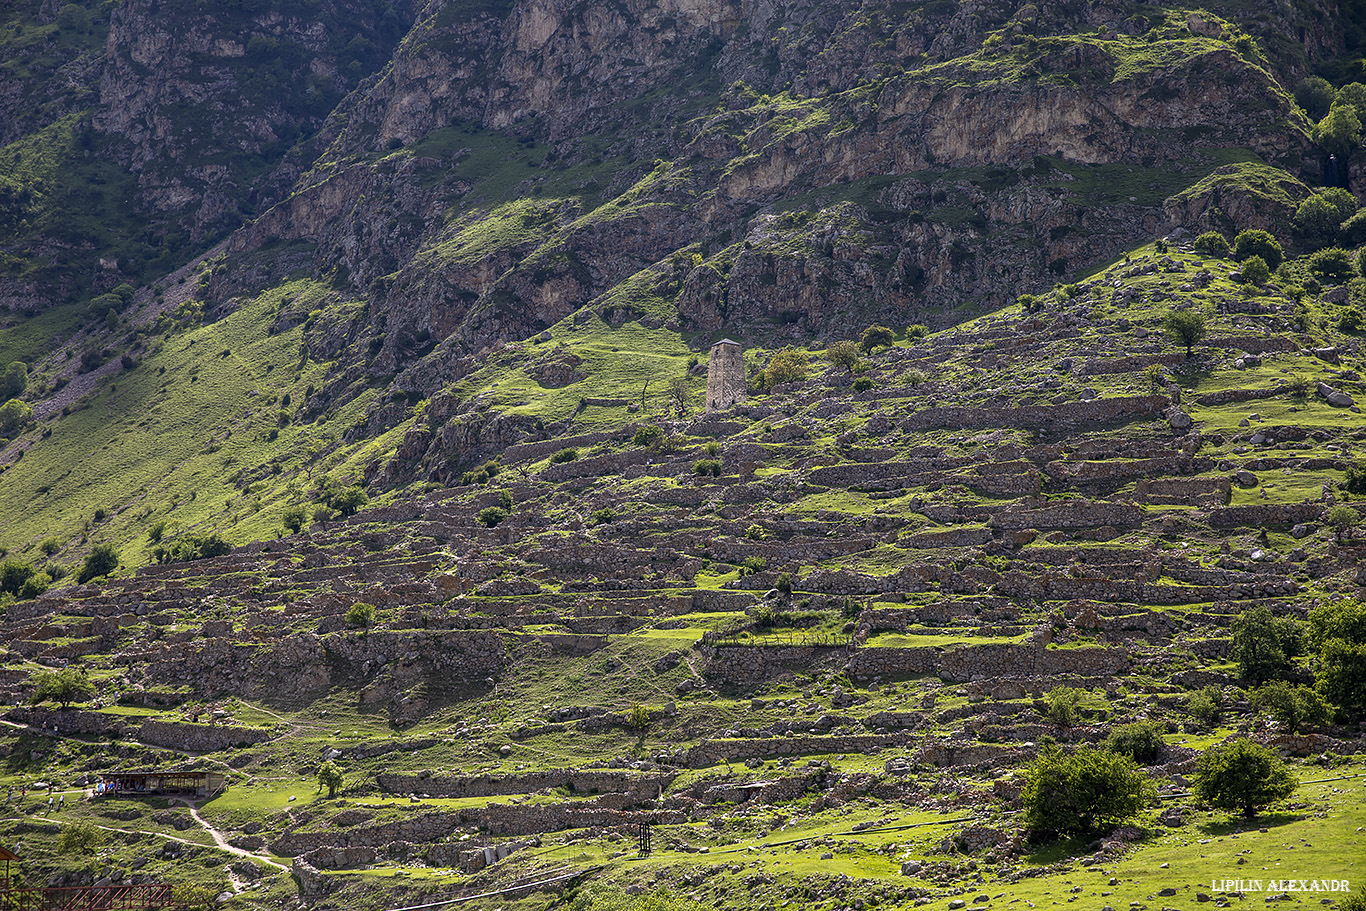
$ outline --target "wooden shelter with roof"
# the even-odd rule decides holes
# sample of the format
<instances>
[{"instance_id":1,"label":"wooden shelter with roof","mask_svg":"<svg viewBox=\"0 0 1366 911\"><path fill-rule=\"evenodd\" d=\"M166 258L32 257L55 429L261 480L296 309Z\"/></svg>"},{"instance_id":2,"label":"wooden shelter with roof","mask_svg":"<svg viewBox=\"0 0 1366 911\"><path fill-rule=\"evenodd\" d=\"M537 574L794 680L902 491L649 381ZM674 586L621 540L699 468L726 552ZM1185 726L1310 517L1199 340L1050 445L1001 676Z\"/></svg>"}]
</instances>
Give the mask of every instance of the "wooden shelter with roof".
<instances>
[{"instance_id":1,"label":"wooden shelter with roof","mask_svg":"<svg viewBox=\"0 0 1366 911\"><path fill-rule=\"evenodd\" d=\"M95 789L95 796L135 796L177 794L206 798L217 794L226 787L226 777L223 772L210 770L146 770L142 771L119 771L102 773Z\"/></svg>"}]
</instances>

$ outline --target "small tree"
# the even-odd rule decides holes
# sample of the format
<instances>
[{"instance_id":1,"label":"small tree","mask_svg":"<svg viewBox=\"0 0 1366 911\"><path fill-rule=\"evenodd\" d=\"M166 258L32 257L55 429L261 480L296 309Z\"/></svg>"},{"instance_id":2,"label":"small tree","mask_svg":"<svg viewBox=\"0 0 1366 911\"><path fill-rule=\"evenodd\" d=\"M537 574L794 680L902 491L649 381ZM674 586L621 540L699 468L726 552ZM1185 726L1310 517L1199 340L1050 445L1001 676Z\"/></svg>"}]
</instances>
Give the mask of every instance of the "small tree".
<instances>
[{"instance_id":1,"label":"small tree","mask_svg":"<svg viewBox=\"0 0 1366 911\"><path fill-rule=\"evenodd\" d=\"M10 433L23 428L33 421L33 409L28 403L12 397L0 407L0 432Z\"/></svg>"},{"instance_id":2,"label":"small tree","mask_svg":"<svg viewBox=\"0 0 1366 911\"><path fill-rule=\"evenodd\" d=\"M1244 737L1208 748L1199 757L1194 777L1196 796L1220 809L1239 810L1248 818L1254 817L1262 807L1288 796L1296 790L1298 782L1274 752Z\"/></svg>"},{"instance_id":3,"label":"small tree","mask_svg":"<svg viewBox=\"0 0 1366 911\"><path fill-rule=\"evenodd\" d=\"M689 381L686 375L671 378L668 389L669 398L678 414L685 414L691 401L691 391Z\"/></svg>"},{"instance_id":4,"label":"small tree","mask_svg":"<svg viewBox=\"0 0 1366 911\"><path fill-rule=\"evenodd\" d=\"M377 616L377 610L374 605L364 602L356 602L349 608L345 617L348 627L352 628L369 629L375 624Z\"/></svg>"},{"instance_id":5,"label":"small tree","mask_svg":"<svg viewBox=\"0 0 1366 911\"><path fill-rule=\"evenodd\" d=\"M321 765L318 774L320 789L326 787L329 799L334 798L337 792L343 785L343 774L339 767L332 761L328 760Z\"/></svg>"},{"instance_id":6,"label":"small tree","mask_svg":"<svg viewBox=\"0 0 1366 911\"><path fill-rule=\"evenodd\" d=\"M1256 689L1252 696L1253 704L1259 709L1268 712L1292 732L1297 732L1303 724L1321 724L1328 719L1328 706L1316 691L1304 685L1292 685L1282 680L1273 680Z\"/></svg>"},{"instance_id":7,"label":"small tree","mask_svg":"<svg viewBox=\"0 0 1366 911\"><path fill-rule=\"evenodd\" d=\"M806 377L809 367L809 355L803 350L789 346L774 354L765 368L763 376L764 388L770 390L781 384L801 381Z\"/></svg>"},{"instance_id":8,"label":"small tree","mask_svg":"<svg viewBox=\"0 0 1366 911\"><path fill-rule=\"evenodd\" d=\"M74 703L87 701L94 693L94 687L85 675L74 667L69 666L58 670L37 672L33 677L34 691L31 701L34 705L47 701L58 703L64 710Z\"/></svg>"},{"instance_id":9,"label":"small tree","mask_svg":"<svg viewBox=\"0 0 1366 911\"><path fill-rule=\"evenodd\" d=\"M1217 231L1207 231L1196 237L1193 243L1193 249L1197 252L1221 258L1227 257L1231 249L1229 242L1223 234Z\"/></svg>"},{"instance_id":10,"label":"small tree","mask_svg":"<svg viewBox=\"0 0 1366 911\"><path fill-rule=\"evenodd\" d=\"M1342 224L1357 212L1359 204L1352 194L1340 188L1335 187L1325 189L1308 197L1297 207L1293 222L1296 230L1310 243L1319 244L1331 241L1338 232Z\"/></svg>"},{"instance_id":11,"label":"small tree","mask_svg":"<svg viewBox=\"0 0 1366 911\"><path fill-rule=\"evenodd\" d=\"M119 554L114 548L112 544L102 543L94 546L77 573L76 580L79 584L83 584L95 578L107 575L118 568L120 560Z\"/></svg>"},{"instance_id":12,"label":"small tree","mask_svg":"<svg viewBox=\"0 0 1366 911\"><path fill-rule=\"evenodd\" d=\"M1254 255L1243 261L1240 273L1241 281L1244 285L1253 286L1262 286L1270 279L1271 270L1262 257Z\"/></svg>"},{"instance_id":13,"label":"small tree","mask_svg":"<svg viewBox=\"0 0 1366 911\"><path fill-rule=\"evenodd\" d=\"M1250 229L1239 232L1234 241L1233 254L1234 259L1241 262L1253 256L1260 256L1269 269L1274 271L1284 261L1284 249L1274 236L1265 230Z\"/></svg>"},{"instance_id":14,"label":"small tree","mask_svg":"<svg viewBox=\"0 0 1366 911\"><path fill-rule=\"evenodd\" d=\"M1066 686L1058 686L1050 690L1044 697L1047 708L1047 715L1053 722L1061 726L1070 726L1077 720L1079 707L1083 696L1083 690Z\"/></svg>"},{"instance_id":15,"label":"small tree","mask_svg":"<svg viewBox=\"0 0 1366 911\"><path fill-rule=\"evenodd\" d=\"M81 820L75 820L64 827L58 841L58 850L65 855L76 855L93 853L102 843L104 839L102 831L89 821Z\"/></svg>"},{"instance_id":16,"label":"small tree","mask_svg":"<svg viewBox=\"0 0 1366 911\"><path fill-rule=\"evenodd\" d=\"M1149 765L1156 761L1165 746L1162 736L1163 726L1155 721L1131 723L1111 731L1105 742L1106 748L1113 752L1127 756L1140 765Z\"/></svg>"},{"instance_id":17,"label":"small tree","mask_svg":"<svg viewBox=\"0 0 1366 911\"><path fill-rule=\"evenodd\" d=\"M341 516L346 517L352 516L369 502L368 496L362 487L357 484L348 487L336 493L327 504L337 511Z\"/></svg>"},{"instance_id":18,"label":"small tree","mask_svg":"<svg viewBox=\"0 0 1366 911\"><path fill-rule=\"evenodd\" d=\"M1354 107L1350 105L1335 105L1329 112L1315 127L1312 134L1313 141L1330 154L1345 162L1360 145L1362 124Z\"/></svg>"},{"instance_id":19,"label":"small tree","mask_svg":"<svg viewBox=\"0 0 1366 911\"><path fill-rule=\"evenodd\" d=\"M299 533L308 519L308 509L299 503L288 507L282 512L281 517L284 528L293 533Z\"/></svg>"},{"instance_id":20,"label":"small tree","mask_svg":"<svg viewBox=\"0 0 1366 911\"><path fill-rule=\"evenodd\" d=\"M1206 727L1211 727L1219 721L1221 714L1221 707L1222 695L1217 687L1209 686L1203 689L1190 693L1185 700L1186 711L1199 722Z\"/></svg>"},{"instance_id":21,"label":"small tree","mask_svg":"<svg viewBox=\"0 0 1366 911\"><path fill-rule=\"evenodd\" d=\"M495 527L505 520L509 514L507 510L499 506L492 506L482 509L478 515L478 521L486 527L491 528Z\"/></svg>"},{"instance_id":22,"label":"small tree","mask_svg":"<svg viewBox=\"0 0 1366 911\"><path fill-rule=\"evenodd\" d=\"M877 348L891 346L895 341L895 334L890 328L879 325L871 325L864 330L860 336L859 347L864 351L870 353Z\"/></svg>"},{"instance_id":23,"label":"small tree","mask_svg":"<svg viewBox=\"0 0 1366 911\"><path fill-rule=\"evenodd\" d=\"M13 361L6 368L0 380L0 399L8 400L22 395L27 387L28 378L27 365L20 361Z\"/></svg>"},{"instance_id":24,"label":"small tree","mask_svg":"<svg viewBox=\"0 0 1366 911\"><path fill-rule=\"evenodd\" d=\"M859 354L857 346L850 340L839 340L829 345L826 350L826 358L832 366L840 368L848 372L852 371L859 362Z\"/></svg>"},{"instance_id":25,"label":"small tree","mask_svg":"<svg viewBox=\"0 0 1366 911\"><path fill-rule=\"evenodd\" d=\"M1309 644L1319 658L1315 665L1316 686L1323 696L1338 707L1349 717L1359 717L1366 712L1366 604L1356 598L1321 602L1309 612Z\"/></svg>"},{"instance_id":26,"label":"small tree","mask_svg":"<svg viewBox=\"0 0 1366 911\"><path fill-rule=\"evenodd\" d=\"M1138 814L1153 800L1157 792L1147 776L1137 770L1132 760L1112 752L1083 747L1067 755L1055 744L1048 744L1026 772L1026 782L1022 795L1027 828L1037 837L1090 833L1100 827L1118 824Z\"/></svg>"},{"instance_id":27,"label":"small tree","mask_svg":"<svg viewBox=\"0 0 1366 911\"><path fill-rule=\"evenodd\" d=\"M1290 618L1276 618L1265 604L1258 604L1244 610L1232 623L1232 655L1243 679L1259 684L1272 679L1283 677L1291 671L1294 658L1301 653L1301 635L1298 623Z\"/></svg>"},{"instance_id":28,"label":"small tree","mask_svg":"<svg viewBox=\"0 0 1366 911\"><path fill-rule=\"evenodd\" d=\"M1361 521L1361 515L1357 510L1344 504L1338 504L1329 509L1324 517L1324 521L1329 525L1334 528L1336 540L1341 543L1351 529L1355 528Z\"/></svg>"},{"instance_id":29,"label":"small tree","mask_svg":"<svg viewBox=\"0 0 1366 911\"><path fill-rule=\"evenodd\" d=\"M1193 346L1206 336L1206 321L1204 316L1201 312L1194 310L1174 310L1169 313L1164 322L1164 328L1171 337L1180 344L1185 345L1187 358L1191 358Z\"/></svg>"},{"instance_id":30,"label":"small tree","mask_svg":"<svg viewBox=\"0 0 1366 911\"><path fill-rule=\"evenodd\" d=\"M1310 76L1301 81L1295 89L1294 96L1296 101L1312 119L1316 121L1326 115L1336 97L1336 89L1325 79L1318 76Z\"/></svg>"},{"instance_id":31,"label":"small tree","mask_svg":"<svg viewBox=\"0 0 1366 911\"><path fill-rule=\"evenodd\" d=\"M1340 284L1354 277L1356 272L1350 252L1338 247L1330 247L1313 253L1309 259L1309 268L1312 274L1325 283Z\"/></svg>"}]
</instances>

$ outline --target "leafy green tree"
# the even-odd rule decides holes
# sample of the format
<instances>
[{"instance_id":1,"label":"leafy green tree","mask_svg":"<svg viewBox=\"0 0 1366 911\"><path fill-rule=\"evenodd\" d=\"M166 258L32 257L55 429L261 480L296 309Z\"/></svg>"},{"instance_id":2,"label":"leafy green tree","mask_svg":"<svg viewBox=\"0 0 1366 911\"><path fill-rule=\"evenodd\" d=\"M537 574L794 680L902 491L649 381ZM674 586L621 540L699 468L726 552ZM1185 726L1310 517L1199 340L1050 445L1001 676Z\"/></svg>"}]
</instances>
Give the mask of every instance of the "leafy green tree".
<instances>
[{"instance_id":1,"label":"leafy green tree","mask_svg":"<svg viewBox=\"0 0 1366 911\"><path fill-rule=\"evenodd\" d=\"M86 676L75 667L69 666L55 670L37 672L31 679L34 689L31 701L34 706L48 700L57 703L64 709L69 708L72 703L85 701L94 695L94 687Z\"/></svg>"},{"instance_id":2,"label":"leafy green tree","mask_svg":"<svg viewBox=\"0 0 1366 911\"><path fill-rule=\"evenodd\" d=\"M301 531L308 518L308 512L306 507L300 504L288 506L282 513L281 518L283 526L292 533L297 533Z\"/></svg>"},{"instance_id":3,"label":"leafy green tree","mask_svg":"<svg viewBox=\"0 0 1366 911\"><path fill-rule=\"evenodd\" d=\"M1025 773L1026 781L1022 794L1026 826L1034 836L1043 838L1092 832L1103 826L1119 824L1141 812L1156 796L1155 788L1147 777L1137 769L1131 759L1113 752L1083 746L1068 755L1055 744L1047 744Z\"/></svg>"},{"instance_id":4,"label":"leafy green tree","mask_svg":"<svg viewBox=\"0 0 1366 911\"><path fill-rule=\"evenodd\" d=\"M34 567L26 562L18 560L7 560L0 564L0 592L18 596L22 590L24 586L35 573Z\"/></svg>"},{"instance_id":5,"label":"leafy green tree","mask_svg":"<svg viewBox=\"0 0 1366 911\"><path fill-rule=\"evenodd\" d=\"M1233 251L1233 258L1240 262L1254 256L1260 256L1268 268L1273 271L1278 268L1284 259L1284 250L1280 243L1268 231L1257 229L1247 229L1235 236Z\"/></svg>"},{"instance_id":6,"label":"leafy green tree","mask_svg":"<svg viewBox=\"0 0 1366 911\"><path fill-rule=\"evenodd\" d=\"M1191 358L1193 346L1203 339L1206 333L1206 318L1199 310L1171 310L1164 321L1164 329L1173 340L1185 346L1187 358Z\"/></svg>"},{"instance_id":7,"label":"leafy green tree","mask_svg":"<svg viewBox=\"0 0 1366 911\"><path fill-rule=\"evenodd\" d=\"M842 369L847 372L852 371L859 362L859 354L857 346L850 340L838 340L828 346L825 353L827 360L834 366Z\"/></svg>"},{"instance_id":8,"label":"leafy green tree","mask_svg":"<svg viewBox=\"0 0 1366 911\"><path fill-rule=\"evenodd\" d=\"M1343 541L1349 531L1357 526L1361 520L1361 515L1357 510L1345 504L1337 504L1328 510L1324 517L1324 521L1334 529L1336 539L1339 543Z\"/></svg>"},{"instance_id":9,"label":"leafy green tree","mask_svg":"<svg viewBox=\"0 0 1366 911\"><path fill-rule=\"evenodd\" d=\"M1346 250L1336 247L1330 247L1316 252L1310 256L1308 264L1311 273L1324 282L1334 284L1340 284L1353 277L1355 273L1351 255Z\"/></svg>"},{"instance_id":10,"label":"leafy green tree","mask_svg":"<svg viewBox=\"0 0 1366 911\"><path fill-rule=\"evenodd\" d=\"M58 841L58 851L65 855L80 855L93 853L104 841L103 832L92 823L86 820L75 820L64 826Z\"/></svg>"},{"instance_id":11,"label":"leafy green tree","mask_svg":"<svg viewBox=\"0 0 1366 911\"><path fill-rule=\"evenodd\" d=\"M6 238L17 232L31 211L32 194L27 186L7 176L0 174L0 239Z\"/></svg>"},{"instance_id":12,"label":"leafy green tree","mask_svg":"<svg viewBox=\"0 0 1366 911\"><path fill-rule=\"evenodd\" d=\"M1289 618L1276 618L1265 604L1258 604L1244 610L1232 623L1232 655L1239 668L1242 678L1258 684L1287 675L1293 669L1293 660L1301 651L1301 633L1297 622Z\"/></svg>"},{"instance_id":13,"label":"leafy green tree","mask_svg":"<svg viewBox=\"0 0 1366 911\"><path fill-rule=\"evenodd\" d=\"M1300 82L1294 92L1295 100L1313 120L1317 121L1328 113L1336 97L1336 90L1327 80L1317 76L1310 76Z\"/></svg>"},{"instance_id":14,"label":"leafy green tree","mask_svg":"<svg viewBox=\"0 0 1366 911\"><path fill-rule=\"evenodd\" d=\"M1335 104L1352 107L1359 120L1366 126L1366 84L1359 82L1351 82L1338 89Z\"/></svg>"},{"instance_id":15,"label":"leafy green tree","mask_svg":"<svg viewBox=\"0 0 1366 911\"><path fill-rule=\"evenodd\" d=\"M1150 765L1158 759L1165 745L1162 735L1164 728L1160 723L1151 721L1128 724L1111 731L1105 742L1106 748L1116 753L1127 756L1140 765Z\"/></svg>"},{"instance_id":16,"label":"leafy green tree","mask_svg":"<svg viewBox=\"0 0 1366 911\"><path fill-rule=\"evenodd\" d=\"M16 398L10 398L0 409L0 432L11 432L21 429L30 423L33 418L33 410L29 404Z\"/></svg>"},{"instance_id":17,"label":"leafy green tree","mask_svg":"<svg viewBox=\"0 0 1366 911\"><path fill-rule=\"evenodd\" d=\"M102 543L94 546L77 573L76 580L79 584L83 584L95 578L107 575L117 569L120 561L119 555L112 544Z\"/></svg>"},{"instance_id":18,"label":"leafy green tree","mask_svg":"<svg viewBox=\"0 0 1366 911\"><path fill-rule=\"evenodd\" d=\"M1271 270L1264 260L1259 256L1254 255L1243 261L1240 272L1242 284L1253 286L1261 286L1269 280L1271 274Z\"/></svg>"},{"instance_id":19,"label":"leafy green tree","mask_svg":"<svg viewBox=\"0 0 1366 911\"><path fill-rule=\"evenodd\" d=\"M0 379L0 399L9 400L17 397L23 394L27 387L28 379L28 368L24 362L15 360L6 367L3 375Z\"/></svg>"},{"instance_id":20,"label":"leafy green tree","mask_svg":"<svg viewBox=\"0 0 1366 911\"><path fill-rule=\"evenodd\" d=\"M1185 700L1185 707L1187 712L1204 726L1211 727L1219 721L1221 714L1221 707L1222 695L1217 687L1210 686L1188 694Z\"/></svg>"},{"instance_id":21,"label":"leafy green tree","mask_svg":"<svg viewBox=\"0 0 1366 911\"><path fill-rule=\"evenodd\" d=\"M1080 704L1084 694L1082 690L1066 686L1057 686L1046 693L1044 697L1048 717L1055 723L1064 727L1073 725L1078 717Z\"/></svg>"},{"instance_id":22,"label":"leafy green tree","mask_svg":"<svg viewBox=\"0 0 1366 911\"><path fill-rule=\"evenodd\" d=\"M637 703L632 705L625 720L626 726L632 730L642 732L648 729L651 723L651 715L647 706Z\"/></svg>"},{"instance_id":23,"label":"leafy green tree","mask_svg":"<svg viewBox=\"0 0 1366 911\"><path fill-rule=\"evenodd\" d=\"M342 516L350 516L355 514L359 509L368 504L369 500L368 496L360 485L352 485L344 490L334 499L333 506Z\"/></svg>"},{"instance_id":24,"label":"leafy green tree","mask_svg":"<svg viewBox=\"0 0 1366 911\"><path fill-rule=\"evenodd\" d=\"M895 341L895 333L890 328L879 325L871 325L864 330L860 336L859 347L864 351L870 353L877 348L891 346Z\"/></svg>"},{"instance_id":25,"label":"leafy green tree","mask_svg":"<svg viewBox=\"0 0 1366 911\"><path fill-rule=\"evenodd\" d=\"M478 515L478 521L486 527L491 528L495 527L505 520L509 514L507 510L499 506L490 506L481 510Z\"/></svg>"},{"instance_id":26,"label":"leafy green tree","mask_svg":"<svg viewBox=\"0 0 1366 911\"><path fill-rule=\"evenodd\" d=\"M1193 243L1194 250L1200 253L1221 258L1227 257L1231 250L1229 242L1221 232L1211 230L1203 233L1196 237Z\"/></svg>"},{"instance_id":27,"label":"leafy green tree","mask_svg":"<svg viewBox=\"0 0 1366 911\"><path fill-rule=\"evenodd\" d=\"M1256 689L1252 696L1253 704L1259 709L1268 712L1291 731L1296 733L1303 724L1320 724L1328 719L1328 707L1318 692L1304 685L1293 685L1281 680L1273 680Z\"/></svg>"},{"instance_id":28,"label":"leafy green tree","mask_svg":"<svg viewBox=\"0 0 1366 911\"><path fill-rule=\"evenodd\" d=\"M23 599L30 599L38 597L49 589L53 582L52 576L47 571L38 571L28 578L23 585L18 596Z\"/></svg>"},{"instance_id":29,"label":"leafy green tree","mask_svg":"<svg viewBox=\"0 0 1366 911\"><path fill-rule=\"evenodd\" d=\"M765 390L771 390L780 384L798 382L805 379L809 368L810 358L805 350L788 346L773 355L763 373L763 382Z\"/></svg>"},{"instance_id":30,"label":"leafy green tree","mask_svg":"<svg viewBox=\"0 0 1366 911\"><path fill-rule=\"evenodd\" d=\"M1345 162L1356 150L1360 145L1361 133L1361 121L1354 107L1349 105L1335 105L1329 112L1315 127L1312 134L1313 141L1330 154L1336 156Z\"/></svg>"},{"instance_id":31,"label":"leafy green tree","mask_svg":"<svg viewBox=\"0 0 1366 911\"><path fill-rule=\"evenodd\" d=\"M377 618L377 610L374 605L364 602L356 602L348 610L345 616L346 624L351 628L368 629L374 625Z\"/></svg>"},{"instance_id":32,"label":"leafy green tree","mask_svg":"<svg viewBox=\"0 0 1366 911\"><path fill-rule=\"evenodd\" d=\"M1323 244L1332 241L1339 231L1340 227L1358 211L1359 206L1355 197L1346 190L1335 187L1322 190L1305 199L1297 208L1293 221L1296 230L1311 244Z\"/></svg>"},{"instance_id":33,"label":"leafy green tree","mask_svg":"<svg viewBox=\"0 0 1366 911\"><path fill-rule=\"evenodd\" d=\"M1244 737L1207 748L1199 757L1194 775L1194 791L1199 798L1220 809L1239 810L1248 818L1254 817L1262 807L1289 796L1297 789L1298 782L1274 752Z\"/></svg>"},{"instance_id":34,"label":"leafy green tree","mask_svg":"<svg viewBox=\"0 0 1366 911\"><path fill-rule=\"evenodd\" d=\"M342 787L344 780L343 774L339 767L332 761L328 760L321 765L318 774L319 786L327 789L329 799L334 798L337 792Z\"/></svg>"},{"instance_id":35,"label":"leafy green tree","mask_svg":"<svg viewBox=\"0 0 1366 911\"><path fill-rule=\"evenodd\" d=\"M1321 694L1350 717L1361 717L1366 711L1366 603L1356 599L1342 599L1335 601L1325 601L1312 608L1308 616L1308 644L1318 659L1315 665L1316 686Z\"/></svg>"}]
</instances>

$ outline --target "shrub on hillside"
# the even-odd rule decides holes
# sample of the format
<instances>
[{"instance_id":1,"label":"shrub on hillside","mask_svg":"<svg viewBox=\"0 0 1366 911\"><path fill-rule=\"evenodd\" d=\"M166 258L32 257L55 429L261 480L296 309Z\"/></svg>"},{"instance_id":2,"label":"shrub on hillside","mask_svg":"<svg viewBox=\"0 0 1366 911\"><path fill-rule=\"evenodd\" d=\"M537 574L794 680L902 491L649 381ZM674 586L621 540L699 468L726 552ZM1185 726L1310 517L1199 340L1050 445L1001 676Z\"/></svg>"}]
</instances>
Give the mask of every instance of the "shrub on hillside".
<instances>
[{"instance_id":1,"label":"shrub on hillside","mask_svg":"<svg viewBox=\"0 0 1366 911\"><path fill-rule=\"evenodd\" d=\"M827 347L825 354L827 360L835 367L850 371L860 362L858 347L851 340L838 340Z\"/></svg>"},{"instance_id":2,"label":"shrub on hillside","mask_svg":"<svg viewBox=\"0 0 1366 911\"><path fill-rule=\"evenodd\" d=\"M1250 229L1239 232L1234 241L1233 256L1235 260L1244 261L1253 256L1259 256L1270 270L1278 268L1284 259L1284 249L1274 236L1265 230Z\"/></svg>"},{"instance_id":3,"label":"shrub on hillside","mask_svg":"<svg viewBox=\"0 0 1366 911\"><path fill-rule=\"evenodd\" d=\"M1132 760L1116 753L1082 746L1068 755L1053 743L1044 747L1036 761L1025 770L1026 781L1022 794L1026 826L1035 838L1089 833L1124 822L1140 813L1156 796L1155 788L1146 776L1136 768Z\"/></svg>"},{"instance_id":4,"label":"shrub on hillside","mask_svg":"<svg viewBox=\"0 0 1366 911\"><path fill-rule=\"evenodd\" d=\"M1231 250L1229 242L1223 234L1217 231L1207 231L1196 237L1193 243L1193 249L1197 252L1207 255L1223 258L1228 256Z\"/></svg>"},{"instance_id":5,"label":"shrub on hillside","mask_svg":"<svg viewBox=\"0 0 1366 911\"><path fill-rule=\"evenodd\" d=\"M1259 710L1266 711L1292 732L1297 732L1303 724L1321 724L1328 719L1329 710L1321 695L1311 688L1303 685L1293 685L1281 680L1273 680L1256 689L1252 695L1252 702Z\"/></svg>"},{"instance_id":6,"label":"shrub on hillside","mask_svg":"<svg viewBox=\"0 0 1366 911\"><path fill-rule=\"evenodd\" d=\"M871 325L864 330L860 336L859 347L866 352L871 352L878 348L891 346L895 341L895 334L890 328L879 325Z\"/></svg>"},{"instance_id":7,"label":"shrub on hillside","mask_svg":"<svg viewBox=\"0 0 1366 911\"><path fill-rule=\"evenodd\" d=\"M157 563L185 562L224 555L231 551L231 545L215 533L204 535L189 535L178 540L167 546L159 546L154 549L153 556Z\"/></svg>"},{"instance_id":8,"label":"shrub on hillside","mask_svg":"<svg viewBox=\"0 0 1366 911\"><path fill-rule=\"evenodd\" d=\"M1200 799L1220 809L1237 810L1250 818L1266 805L1289 796L1299 783L1274 752L1245 738L1241 738L1208 748L1199 757L1194 775L1194 791Z\"/></svg>"},{"instance_id":9,"label":"shrub on hillside","mask_svg":"<svg viewBox=\"0 0 1366 911\"><path fill-rule=\"evenodd\" d=\"M804 381L809 369L809 355L804 350L789 346L774 354L765 368L762 375L764 390L771 390L782 384Z\"/></svg>"},{"instance_id":10,"label":"shrub on hillside","mask_svg":"<svg viewBox=\"0 0 1366 911\"><path fill-rule=\"evenodd\" d=\"M368 629L375 624L377 617L377 610L374 605L364 602L356 602L348 610L345 616L345 621L348 627L353 628Z\"/></svg>"},{"instance_id":11,"label":"shrub on hillside","mask_svg":"<svg viewBox=\"0 0 1366 911\"><path fill-rule=\"evenodd\" d=\"M1217 687L1209 686L1189 694L1185 697L1185 709L1194 718L1203 725L1207 727L1213 726L1220 720L1222 695Z\"/></svg>"},{"instance_id":12,"label":"shrub on hillside","mask_svg":"<svg viewBox=\"0 0 1366 911\"><path fill-rule=\"evenodd\" d=\"M1330 242L1338 235L1340 227L1358 211L1359 205L1355 197L1344 189L1334 187L1325 189L1308 197L1297 208L1293 221L1294 227L1309 245L1320 245Z\"/></svg>"},{"instance_id":13,"label":"shrub on hillside","mask_svg":"<svg viewBox=\"0 0 1366 911\"><path fill-rule=\"evenodd\" d=\"M1232 623L1232 656L1243 679L1256 683L1284 677L1293 669L1293 659L1301 653L1301 632L1298 622L1290 618L1276 618L1265 604L1258 604L1244 610Z\"/></svg>"},{"instance_id":14,"label":"shrub on hillside","mask_svg":"<svg viewBox=\"0 0 1366 911\"><path fill-rule=\"evenodd\" d=\"M1351 256L1346 250L1338 247L1330 247L1311 254L1308 263L1310 272L1325 283L1340 284L1355 276L1356 272L1354 268Z\"/></svg>"},{"instance_id":15,"label":"shrub on hillside","mask_svg":"<svg viewBox=\"0 0 1366 911\"><path fill-rule=\"evenodd\" d=\"M1114 752L1128 757L1141 765L1149 765L1157 760L1165 745L1162 735L1164 727L1155 721L1131 723L1111 731L1105 742L1106 748Z\"/></svg>"},{"instance_id":16,"label":"shrub on hillside","mask_svg":"<svg viewBox=\"0 0 1366 911\"><path fill-rule=\"evenodd\" d=\"M94 546L77 573L76 580L78 584L83 584L95 578L109 574L118 568L120 558L118 553L111 544L103 543Z\"/></svg>"},{"instance_id":17,"label":"shrub on hillside","mask_svg":"<svg viewBox=\"0 0 1366 911\"><path fill-rule=\"evenodd\" d=\"M1057 686L1050 690L1044 697L1047 716L1056 724L1063 726L1069 726L1076 722L1079 716L1079 707L1084 694L1082 690L1066 686Z\"/></svg>"},{"instance_id":18,"label":"shrub on hillside","mask_svg":"<svg viewBox=\"0 0 1366 911\"><path fill-rule=\"evenodd\" d=\"M507 510L498 506L490 506L481 510L478 515L478 521L486 527L490 528L495 527L505 520L509 514Z\"/></svg>"},{"instance_id":19,"label":"shrub on hillside","mask_svg":"<svg viewBox=\"0 0 1366 911\"><path fill-rule=\"evenodd\" d=\"M709 476L720 477L722 473L722 464L719 460L713 459L705 459L697 461L694 465L694 472L700 476Z\"/></svg>"},{"instance_id":20,"label":"shrub on hillside","mask_svg":"<svg viewBox=\"0 0 1366 911\"><path fill-rule=\"evenodd\" d=\"M573 448L566 448L557 452L550 457L551 464L561 464L576 460L579 456L578 450Z\"/></svg>"},{"instance_id":21,"label":"shrub on hillside","mask_svg":"<svg viewBox=\"0 0 1366 911\"><path fill-rule=\"evenodd\" d=\"M1271 273L1271 269L1261 256L1253 255L1244 260L1239 275L1242 283L1251 286L1261 286L1269 280Z\"/></svg>"}]
</instances>

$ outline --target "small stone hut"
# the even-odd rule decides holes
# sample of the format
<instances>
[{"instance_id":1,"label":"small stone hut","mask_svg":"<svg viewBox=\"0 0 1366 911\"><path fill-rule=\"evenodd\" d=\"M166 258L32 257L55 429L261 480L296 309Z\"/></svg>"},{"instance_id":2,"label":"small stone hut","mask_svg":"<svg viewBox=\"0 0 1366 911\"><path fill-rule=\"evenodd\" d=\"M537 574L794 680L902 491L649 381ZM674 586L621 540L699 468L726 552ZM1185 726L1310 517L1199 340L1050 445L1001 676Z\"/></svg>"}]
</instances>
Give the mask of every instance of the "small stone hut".
<instances>
[{"instance_id":1,"label":"small stone hut","mask_svg":"<svg viewBox=\"0 0 1366 911\"><path fill-rule=\"evenodd\" d=\"M741 344L729 339L722 339L711 347L709 358L706 397L706 413L712 413L724 411L746 400L746 381Z\"/></svg>"}]
</instances>

